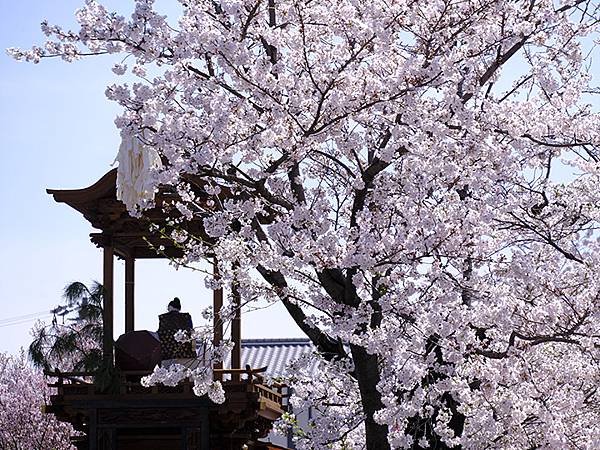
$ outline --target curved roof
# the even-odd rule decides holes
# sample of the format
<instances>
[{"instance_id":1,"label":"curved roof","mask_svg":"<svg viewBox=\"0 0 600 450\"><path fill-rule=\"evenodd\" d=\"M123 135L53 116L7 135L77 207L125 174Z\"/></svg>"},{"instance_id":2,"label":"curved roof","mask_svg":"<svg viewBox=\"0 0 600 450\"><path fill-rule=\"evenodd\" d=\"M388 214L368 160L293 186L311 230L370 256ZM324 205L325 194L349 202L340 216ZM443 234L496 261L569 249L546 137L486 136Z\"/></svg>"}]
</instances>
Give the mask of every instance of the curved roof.
<instances>
[{"instance_id":1,"label":"curved roof","mask_svg":"<svg viewBox=\"0 0 600 450\"><path fill-rule=\"evenodd\" d=\"M112 169L93 184L85 188L64 190L47 189L47 193L53 196L54 200L59 203L64 203L81 213L90 224L102 232L90 234L92 242L98 246L113 245L116 254L122 257L147 258L181 257L183 252L168 236L173 228L168 225L167 219L181 216L174 204L178 197L173 191L161 188L157 193L155 199L155 207L144 211L142 217L132 217L123 203L116 198L117 169ZM189 232L204 239L208 239L202 227L202 216L182 224ZM199 196L208 198L202 188L196 185ZM158 225L159 231L150 231L150 224Z\"/></svg>"}]
</instances>

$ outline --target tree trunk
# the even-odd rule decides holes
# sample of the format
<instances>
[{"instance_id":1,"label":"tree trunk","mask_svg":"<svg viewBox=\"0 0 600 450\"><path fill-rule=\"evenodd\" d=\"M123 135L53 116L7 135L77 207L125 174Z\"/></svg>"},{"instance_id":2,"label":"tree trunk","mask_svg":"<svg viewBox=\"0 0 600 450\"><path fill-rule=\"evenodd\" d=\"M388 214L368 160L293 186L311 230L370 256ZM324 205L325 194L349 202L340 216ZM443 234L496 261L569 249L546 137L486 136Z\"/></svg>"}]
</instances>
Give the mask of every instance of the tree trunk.
<instances>
[{"instance_id":1,"label":"tree trunk","mask_svg":"<svg viewBox=\"0 0 600 450\"><path fill-rule=\"evenodd\" d=\"M383 408L383 404L381 400L381 395L377 389L377 385L380 380L379 367L378 365L377 356L368 354L364 348L354 345L350 346L355 367L355 373L359 388L365 418L366 450L388 450L390 447L387 438L389 428L385 425L381 425L375 422L374 415L377 411Z\"/></svg>"}]
</instances>

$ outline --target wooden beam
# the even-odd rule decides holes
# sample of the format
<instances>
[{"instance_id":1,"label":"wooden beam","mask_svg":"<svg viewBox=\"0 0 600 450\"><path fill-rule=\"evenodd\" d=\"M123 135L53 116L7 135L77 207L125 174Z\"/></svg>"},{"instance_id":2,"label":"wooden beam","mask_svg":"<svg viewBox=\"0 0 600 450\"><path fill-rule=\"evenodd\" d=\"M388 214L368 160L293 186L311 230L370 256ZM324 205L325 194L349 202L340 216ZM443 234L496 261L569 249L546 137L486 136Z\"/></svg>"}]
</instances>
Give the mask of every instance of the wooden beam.
<instances>
[{"instance_id":1,"label":"wooden beam","mask_svg":"<svg viewBox=\"0 0 600 450\"><path fill-rule=\"evenodd\" d=\"M98 422L97 417L97 408L92 408L89 413L88 436L89 450L98 450L98 439L97 426Z\"/></svg>"},{"instance_id":2,"label":"wooden beam","mask_svg":"<svg viewBox=\"0 0 600 450\"><path fill-rule=\"evenodd\" d=\"M232 286L232 300L235 310L235 314L232 322L231 335L234 346L231 353L231 369L241 369L241 301L237 284L235 277ZM232 381L239 381L240 377L239 374L232 374Z\"/></svg>"},{"instance_id":3,"label":"wooden beam","mask_svg":"<svg viewBox=\"0 0 600 450\"><path fill-rule=\"evenodd\" d=\"M217 346L220 345L223 339L223 323L221 319L220 312L223 305L223 289L217 289L213 291L213 346ZM223 366L222 362L215 362L213 366L215 370L214 375L214 380L218 381L222 381L222 373L217 372L224 367ZM215 279L219 279L219 273L216 258L213 262L213 272Z\"/></svg>"},{"instance_id":4,"label":"wooden beam","mask_svg":"<svg viewBox=\"0 0 600 450\"><path fill-rule=\"evenodd\" d=\"M103 285L104 289L103 304L103 355L105 361L109 366L113 364L113 304L114 258L114 250L111 244L104 247L103 264Z\"/></svg>"},{"instance_id":5,"label":"wooden beam","mask_svg":"<svg viewBox=\"0 0 600 450\"><path fill-rule=\"evenodd\" d=\"M134 308L134 290L135 282L134 284L135 266L135 258L131 257L125 258L125 332L134 331L134 319L135 315Z\"/></svg>"}]
</instances>

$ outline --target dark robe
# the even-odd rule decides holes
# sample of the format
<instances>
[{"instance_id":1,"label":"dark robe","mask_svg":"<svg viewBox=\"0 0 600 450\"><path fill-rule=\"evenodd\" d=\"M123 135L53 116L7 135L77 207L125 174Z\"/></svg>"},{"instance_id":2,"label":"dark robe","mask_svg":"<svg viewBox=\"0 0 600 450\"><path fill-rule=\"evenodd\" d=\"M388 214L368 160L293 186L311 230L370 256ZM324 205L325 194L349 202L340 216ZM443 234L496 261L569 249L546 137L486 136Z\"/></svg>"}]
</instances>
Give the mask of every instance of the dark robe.
<instances>
[{"instance_id":1,"label":"dark robe","mask_svg":"<svg viewBox=\"0 0 600 450\"><path fill-rule=\"evenodd\" d=\"M159 315L159 325L158 334L161 344L161 356L163 360L182 358L197 358L191 341L183 342L178 342L174 337L178 330L190 331L193 329L192 320L189 313L183 313L176 311L172 311Z\"/></svg>"}]
</instances>

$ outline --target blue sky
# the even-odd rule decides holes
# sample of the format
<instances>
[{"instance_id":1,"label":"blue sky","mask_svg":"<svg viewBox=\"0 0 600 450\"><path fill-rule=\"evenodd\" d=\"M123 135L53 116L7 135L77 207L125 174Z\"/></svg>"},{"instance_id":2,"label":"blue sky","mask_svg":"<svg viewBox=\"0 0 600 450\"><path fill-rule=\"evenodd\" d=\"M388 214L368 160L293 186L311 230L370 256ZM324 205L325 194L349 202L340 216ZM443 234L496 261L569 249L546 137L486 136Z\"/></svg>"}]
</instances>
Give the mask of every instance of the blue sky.
<instances>
[{"instance_id":1,"label":"blue sky","mask_svg":"<svg viewBox=\"0 0 600 450\"><path fill-rule=\"evenodd\" d=\"M45 192L46 188L68 189L89 186L110 169L120 142L118 131L113 122L119 108L104 97L105 87L116 79L110 68L120 57L92 58L69 64L59 60L45 60L37 65L16 62L3 53L6 47L27 47L44 42L38 25L44 17L52 23L75 28L73 13L84 0L62 0L58 2L47 0L0 0L0 192L3 202L0 214L0 351L14 352L29 343L29 331L33 321L6 326L6 319L49 310L59 302L63 286L72 281L101 280L102 254L89 241L88 234L94 230L80 214L65 205L56 203ZM184 270L175 271L163 261L138 261L136 268L136 329L157 329L157 314L164 311L167 302L174 296L180 296L184 307L200 320L199 311L211 303L211 292L204 289L204 275ZM302 334L279 304L260 311L244 314L243 337L294 337ZM118 261L115 274L115 338L123 329L123 263ZM106 1L107 6L124 5L126 2Z\"/></svg>"}]
</instances>

